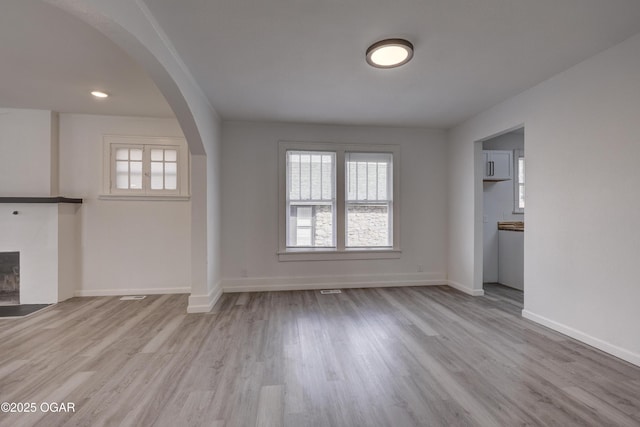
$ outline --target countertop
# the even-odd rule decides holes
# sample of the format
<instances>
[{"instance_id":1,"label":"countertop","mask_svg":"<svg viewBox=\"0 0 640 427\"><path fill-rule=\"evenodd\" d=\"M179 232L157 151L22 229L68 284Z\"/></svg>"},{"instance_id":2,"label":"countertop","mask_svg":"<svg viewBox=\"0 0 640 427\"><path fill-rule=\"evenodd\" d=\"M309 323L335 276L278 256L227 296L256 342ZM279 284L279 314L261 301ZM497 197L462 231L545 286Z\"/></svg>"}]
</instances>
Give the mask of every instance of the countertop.
<instances>
[{"instance_id":1,"label":"countertop","mask_svg":"<svg viewBox=\"0 0 640 427\"><path fill-rule=\"evenodd\" d=\"M498 224L498 230L524 232L524 222L522 221L504 221L496 223Z\"/></svg>"}]
</instances>

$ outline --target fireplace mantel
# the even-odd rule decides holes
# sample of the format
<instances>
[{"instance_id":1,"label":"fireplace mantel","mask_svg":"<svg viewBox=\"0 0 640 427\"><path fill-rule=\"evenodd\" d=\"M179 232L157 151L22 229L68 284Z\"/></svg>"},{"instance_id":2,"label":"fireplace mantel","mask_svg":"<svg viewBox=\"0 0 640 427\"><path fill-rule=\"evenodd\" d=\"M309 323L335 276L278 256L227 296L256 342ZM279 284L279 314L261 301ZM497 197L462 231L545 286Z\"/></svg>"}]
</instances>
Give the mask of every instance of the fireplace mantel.
<instances>
[{"instance_id":1,"label":"fireplace mantel","mask_svg":"<svg viewBox=\"0 0 640 427\"><path fill-rule=\"evenodd\" d=\"M47 203L49 204L62 203L83 204L83 199L78 198L56 197L0 197L0 203L10 203L14 204L25 203Z\"/></svg>"}]
</instances>

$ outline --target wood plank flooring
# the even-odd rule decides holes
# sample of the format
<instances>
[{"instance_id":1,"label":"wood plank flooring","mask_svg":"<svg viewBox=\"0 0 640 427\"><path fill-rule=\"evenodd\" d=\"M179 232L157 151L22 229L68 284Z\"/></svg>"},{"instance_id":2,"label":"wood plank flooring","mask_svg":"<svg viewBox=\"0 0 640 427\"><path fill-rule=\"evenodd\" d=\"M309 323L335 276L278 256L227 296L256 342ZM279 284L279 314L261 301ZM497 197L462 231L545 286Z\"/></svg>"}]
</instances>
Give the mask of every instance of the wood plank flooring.
<instances>
[{"instance_id":1,"label":"wood plank flooring","mask_svg":"<svg viewBox=\"0 0 640 427\"><path fill-rule=\"evenodd\" d=\"M0 402L74 402L74 413L0 413L0 425L5 426L327 426L640 426L640 369L519 317L518 300L503 290L487 288L486 297L471 297L450 288L439 287L344 290L342 294L322 295L316 291L224 294L211 313L186 315L187 295L150 296L140 301L120 301L117 297L75 298L21 320L0 320Z\"/></svg>"}]
</instances>

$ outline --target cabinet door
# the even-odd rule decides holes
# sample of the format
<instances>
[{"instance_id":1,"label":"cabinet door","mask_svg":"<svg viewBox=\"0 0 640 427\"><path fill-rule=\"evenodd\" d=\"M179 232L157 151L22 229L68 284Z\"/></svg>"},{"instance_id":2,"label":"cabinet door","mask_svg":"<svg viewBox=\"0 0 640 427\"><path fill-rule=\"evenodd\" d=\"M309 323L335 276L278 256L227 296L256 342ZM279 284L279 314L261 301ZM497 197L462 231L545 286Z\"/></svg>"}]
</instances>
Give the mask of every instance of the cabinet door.
<instances>
[{"instance_id":1,"label":"cabinet door","mask_svg":"<svg viewBox=\"0 0 640 427\"><path fill-rule=\"evenodd\" d=\"M490 162L490 158L489 151L483 151L484 176L482 179L487 180L491 179L491 175L492 169Z\"/></svg>"},{"instance_id":2,"label":"cabinet door","mask_svg":"<svg viewBox=\"0 0 640 427\"><path fill-rule=\"evenodd\" d=\"M493 162L492 165L492 172L491 179L496 180L511 180L513 175L512 171L513 167L512 160L512 151L489 151L490 155L489 161Z\"/></svg>"},{"instance_id":3,"label":"cabinet door","mask_svg":"<svg viewBox=\"0 0 640 427\"><path fill-rule=\"evenodd\" d=\"M504 150L483 150L484 168L484 174L483 181L500 181L511 180L513 175L512 152Z\"/></svg>"}]
</instances>

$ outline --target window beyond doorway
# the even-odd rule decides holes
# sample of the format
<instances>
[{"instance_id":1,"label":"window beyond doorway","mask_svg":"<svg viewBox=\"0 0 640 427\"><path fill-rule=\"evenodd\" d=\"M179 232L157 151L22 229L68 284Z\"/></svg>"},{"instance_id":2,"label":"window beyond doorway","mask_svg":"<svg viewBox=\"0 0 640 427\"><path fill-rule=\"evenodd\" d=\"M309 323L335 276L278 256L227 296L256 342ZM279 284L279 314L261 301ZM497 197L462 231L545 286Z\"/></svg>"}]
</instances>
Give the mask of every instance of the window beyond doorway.
<instances>
[{"instance_id":1,"label":"window beyond doorway","mask_svg":"<svg viewBox=\"0 0 640 427\"><path fill-rule=\"evenodd\" d=\"M515 173L514 186L514 213L524 213L525 203L525 159L523 150L515 150L514 153Z\"/></svg>"}]
</instances>

